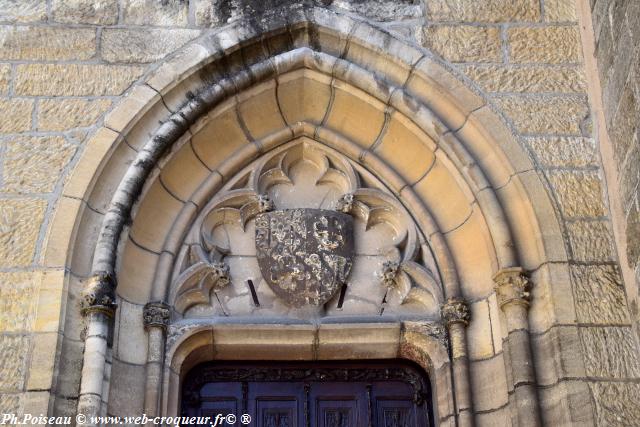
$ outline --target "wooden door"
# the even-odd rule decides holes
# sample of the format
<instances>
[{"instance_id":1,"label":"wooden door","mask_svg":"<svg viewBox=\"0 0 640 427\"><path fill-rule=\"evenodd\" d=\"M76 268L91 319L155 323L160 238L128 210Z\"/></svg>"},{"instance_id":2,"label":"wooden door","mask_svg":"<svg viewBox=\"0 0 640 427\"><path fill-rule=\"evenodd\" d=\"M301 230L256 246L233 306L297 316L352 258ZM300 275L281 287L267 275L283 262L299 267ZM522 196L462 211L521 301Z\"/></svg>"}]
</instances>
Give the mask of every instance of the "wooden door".
<instances>
[{"instance_id":1,"label":"wooden door","mask_svg":"<svg viewBox=\"0 0 640 427\"><path fill-rule=\"evenodd\" d=\"M207 363L194 368L185 378L182 399L182 415L214 418L219 415L235 414L236 420L235 424L226 423L217 425L264 427L420 427L433 425L429 385L419 369L403 362L376 362L356 364L346 362L322 363ZM242 424L249 419L241 415L250 415L250 424Z\"/></svg>"}]
</instances>

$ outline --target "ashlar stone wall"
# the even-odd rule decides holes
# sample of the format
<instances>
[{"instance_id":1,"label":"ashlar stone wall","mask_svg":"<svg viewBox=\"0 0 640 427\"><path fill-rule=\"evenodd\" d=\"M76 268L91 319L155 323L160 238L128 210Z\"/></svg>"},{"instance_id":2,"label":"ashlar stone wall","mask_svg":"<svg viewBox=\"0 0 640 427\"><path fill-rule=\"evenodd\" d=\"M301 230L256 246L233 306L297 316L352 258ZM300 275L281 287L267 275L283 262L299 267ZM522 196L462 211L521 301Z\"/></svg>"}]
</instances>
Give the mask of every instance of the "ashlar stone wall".
<instances>
[{"instance_id":1,"label":"ashlar stone wall","mask_svg":"<svg viewBox=\"0 0 640 427\"><path fill-rule=\"evenodd\" d=\"M78 159L89 136L103 123L103 118L133 83L160 64L163 58L191 40L239 17L277 7L282 1L213 0L0 0L0 219L0 412L45 413L49 407L63 311L73 309L62 302L64 271L47 267L43 249L53 237L47 233L65 181ZM314 3L363 16L441 56L491 102L496 112L503 114L536 164L535 172L543 177L556 204L556 214L562 219L576 305L576 326L557 325L548 330L534 332L534 344L540 349L561 345L562 328L578 328L584 361L590 389L600 425L640 425L640 411L633 396L640 396L640 367L612 234L598 150L593 133L576 11L573 0L349 0L323 0ZM610 99L620 99L611 109L611 123L626 120L625 132L635 135L621 152L626 160L638 154L637 131L628 113L638 92L632 77ZM550 389L562 382L568 389L575 385L568 364L564 378L545 379L541 385ZM472 356L472 363L499 363L493 345L486 352ZM637 228L638 191L631 198L629 213L635 211ZM473 310L489 310L487 301L475 302ZM542 265L531 275L544 274L551 265ZM500 408L489 408L487 418ZM541 349L535 357L546 358ZM613 49L601 48L604 56Z\"/></svg>"}]
</instances>

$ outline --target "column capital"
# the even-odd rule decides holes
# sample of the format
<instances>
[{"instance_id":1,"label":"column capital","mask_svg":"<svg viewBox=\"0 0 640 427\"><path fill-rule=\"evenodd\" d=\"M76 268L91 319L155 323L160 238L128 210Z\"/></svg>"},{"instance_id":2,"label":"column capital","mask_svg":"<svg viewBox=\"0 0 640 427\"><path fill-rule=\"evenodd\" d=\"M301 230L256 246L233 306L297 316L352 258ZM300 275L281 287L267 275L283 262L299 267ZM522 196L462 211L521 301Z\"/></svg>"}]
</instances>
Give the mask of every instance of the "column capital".
<instances>
[{"instance_id":1,"label":"column capital","mask_svg":"<svg viewBox=\"0 0 640 427\"><path fill-rule=\"evenodd\" d=\"M522 305L528 308L530 300L530 291L532 284L530 280L526 275L524 269L520 267L510 267L498 271L494 277L495 289L498 301L501 308L512 303Z\"/></svg>"},{"instance_id":2,"label":"column capital","mask_svg":"<svg viewBox=\"0 0 640 427\"><path fill-rule=\"evenodd\" d=\"M465 301L455 298L449 298L446 303L441 306L441 315L445 324L449 327L454 324L460 323L467 327L471 319L469 306Z\"/></svg>"},{"instance_id":3,"label":"column capital","mask_svg":"<svg viewBox=\"0 0 640 427\"><path fill-rule=\"evenodd\" d=\"M165 331L169 323L170 317L170 309L168 305L162 302L150 302L145 305L143 312L143 321L145 328L152 327L160 327Z\"/></svg>"},{"instance_id":4,"label":"column capital","mask_svg":"<svg viewBox=\"0 0 640 427\"><path fill-rule=\"evenodd\" d=\"M91 276L83 293L82 304L82 312L85 316L95 312L100 312L105 314L110 317L114 317L116 306L115 289L116 283L114 277L110 273L100 272Z\"/></svg>"}]
</instances>

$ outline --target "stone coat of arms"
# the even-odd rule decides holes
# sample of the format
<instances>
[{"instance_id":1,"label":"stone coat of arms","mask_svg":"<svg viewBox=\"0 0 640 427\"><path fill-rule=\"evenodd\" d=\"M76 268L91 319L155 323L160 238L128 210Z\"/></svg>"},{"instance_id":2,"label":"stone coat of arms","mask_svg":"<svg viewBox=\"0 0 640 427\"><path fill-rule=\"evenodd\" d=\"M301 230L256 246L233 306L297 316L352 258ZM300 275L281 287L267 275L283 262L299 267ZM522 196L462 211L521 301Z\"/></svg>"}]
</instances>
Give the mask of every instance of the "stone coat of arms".
<instances>
[{"instance_id":1,"label":"stone coat of arms","mask_svg":"<svg viewBox=\"0 0 640 427\"><path fill-rule=\"evenodd\" d=\"M255 239L258 263L263 276L276 295L295 308L310 305L320 306L329 301L346 280L351 270L353 254L353 219L350 215L336 211L317 209L292 209L260 213L256 217L256 230Z\"/></svg>"}]
</instances>

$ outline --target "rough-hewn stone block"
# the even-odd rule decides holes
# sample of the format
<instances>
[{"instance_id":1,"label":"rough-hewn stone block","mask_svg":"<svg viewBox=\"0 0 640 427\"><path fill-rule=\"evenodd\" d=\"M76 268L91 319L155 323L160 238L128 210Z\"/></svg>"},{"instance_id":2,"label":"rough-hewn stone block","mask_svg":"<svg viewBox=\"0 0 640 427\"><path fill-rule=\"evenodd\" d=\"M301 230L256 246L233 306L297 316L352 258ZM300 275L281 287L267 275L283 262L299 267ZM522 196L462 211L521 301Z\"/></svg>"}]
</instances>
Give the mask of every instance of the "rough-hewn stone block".
<instances>
[{"instance_id":1,"label":"rough-hewn stone block","mask_svg":"<svg viewBox=\"0 0 640 427\"><path fill-rule=\"evenodd\" d=\"M521 63L576 63L581 61L581 47L579 35L577 27L546 27L524 28L520 27L510 28L507 32L509 48L509 53L511 61Z\"/></svg>"},{"instance_id":2,"label":"rough-hewn stone block","mask_svg":"<svg viewBox=\"0 0 640 427\"><path fill-rule=\"evenodd\" d=\"M492 27L480 27L463 25L457 26L442 26L438 25L425 27L424 32L424 46L441 55L447 60L455 62L500 62L502 57L499 29Z\"/></svg>"},{"instance_id":3,"label":"rough-hewn stone block","mask_svg":"<svg viewBox=\"0 0 640 427\"><path fill-rule=\"evenodd\" d=\"M46 99L40 101L38 106L37 129L43 131L62 131L77 127L86 127L94 125L100 116L112 105L112 101L108 99Z\"/></svg>"},{"instance_id":4,"label":"rough-hewn stone block","mask_svg":"<svg viewBox=\"0 0 640 427\"><path fill-rule=\"evenodd\" d=\"M623 383L596 382L588 384L592 393L596 411L597 426L618 427L627 427L640 425L640 405L637 404L640 400L640 384L636 383Z\"/></svg>"},{"instance_id":5,"label":"rough-hewn stone block","mask_svg":"<svg viewBox=\"0 0 640 427\"><path fill-rule=\"evenodd\" d=\"M73 64L26 64L18 66L15 87L16 93L26 95L61 96L84 96L119 95L136 79L142 74L143 68L134 66L81 65Z\"/></svg>"},{"instance_id":6,"label":"rough-hewn stone block","mask_svg":"<svg viewBox=\"0 0 640 427\"><path fill-rule=\"evenodd\" d=\"M608 227L609 223L605 221L575 221L567 223L567 228L572 255L572 259L576 261L594 262L610 261L614 259L613 254L613 245L612 234Z\"/></svg>"},{"instance_id":7,"label":"rough-hewn stone block","mask_svg":"<svg viewBox=\"0 0 640 427\"><path fill-rule=\"evenodd\" d=\"M6 95L8 92L10 83L11 75L11 66L7 64L2 64L0 67L0 95Z\"/></svg>"},{"instance_id":8,"label":"rough-hewn stone block","mask_svg":"<svg viewBox=\"0 0 640 427\"><path fill-rule=\"evenodd\" d=\"M68 163L76 148L67 142L63 137L53 136L47 136L21 137L10 140L6 143L5 155L3 161L3 170L4 176L2 191L16 193L27 193L31 192L44 193L52 191L61 172Z\"/></svg>"},{"instance_id":9,"label":"rough-hewn stone block","mask_svg":"<svg viewBox=\"0 0 640 427\"><path fill-rule=\"evenodd\" d=\"M5 414L17 414L21 413L22 403L22 398L24 396L20 393L11 394L5 393L0 393L0 413Z\"/></svg>"},{"instance_id":10,"label":"rough-hewn stone block","mask_svg":"<svg viewBox=\"0 0 640 427\"><path fill-rule=\"evenodd\" d=\"M582 217L600 217L606 215L606 209L603 202L603 194L601 180L597 172L576 172L560 171L558 172L548 172L548 178L553 188L561 210L565 218Z\"/></svg>"},{"instance_id":11,"label":"rough-hewn stone block","mask_svg":"<svg viewBox=\"0 0 640 427\"><path fill-rule=\"evenodd\" d=\"M0 331L12 332L31 331L33 326L37 304L37 294L42 275L38 272L17 272L15 273L0 273Z\"/></svg>"},{"instance_id":12,"label":"rough-hewn stone block","mask_svg":"<svg viewBox=\"0 0 640 427\"><path fill-rule=\"evenodd\" d=\"M601 378L636 378L640 376L640 362L638 358L632 329L628 327L582 327L580 332L587 376Z\"/></svg>"},{"instance_id":13,"label":"rough-hewn stone block","mask_svg":"<svg viewBox=\"0 0 640 427\"><path fill-rule=\"evenodd\" d=\"M94 56L96 49L96 30L91 28L72 28L17 26L1 26L0 31L0 60L85 60Z\"/></svg>"},{"instance_id":14,"label":"rough-hewn stone block","mask_svg":"<svg viewBox=\"0 0 640 427\"><path fill-rule=\"evenodd\" d=\"M29 353L30 340L28 336L20 335L0 335L0 390L7 391L21 391L24 383L26 368L26 363Z\"/></svg>"},{"instance_id":15,"label":"rough-hewn stone block","mask_svg":"<svg viewBox=\"0 0 640 427\"><path fill-rule=\"evenodd\" d=\"M57 22L73 23L96 24L108 25L117 23L118 15L118 7L117 0L53 0L52 7L53 20Z\"/></svg>"},{"instance_id":16,"label":"rough-hewn stone block","mask_svg":"<svg viewBox=\"0 0 640 427\"><path fill-rule=\"evenodd\" d=\"M584 93L586 89L584 74L580 68L574 67L540 67L536 66L522 67L511 67L491 65L484 66L471 66L463 67L462 71L470 78L480 85L482 89L488 92L505 92L538 93L550 92L555 93Z\"/></svg>"},{"instance_id":17,"label":"rough-hewn stone block","mask_svg":"<svg viewBox=\"0 0 640 427\"><path fill-rule=\"evenodd\" d=\"M344 10L355 13L375 21L399 21L405 19L418 18L422 17L423 13L420 0L370 0L364 2L360 0L338 0L333 2L333 6L336 6Z\"/></svg>"},{"instance_id":18,"label":"rough-hewn stone block","mask_svg":"<svg viewBox=\"0 0 640 427\"><path fill-rule=\"evenodd\" d=\"M578 321L582 323L607 324L623 323L628 325L629 319L623 282L617 267L609 265L575 265L570 268L573 280Z\"/></svg>"},{"instance_id":19,"label":"rough-hewn stone block","mask_svg":"<svg viewBox=\"0 0 640 427\"><path fill-rule=\"evenodd\" d=\"M575 0L544 0L544 11L545 21L550 22L576 22L577 20Z\"/></svg>"},{"instance_id":20,"label":"rough-hewn stone block","mask_svg":"<svg viewBox=\"0 0 640 427\"><path fill-rule=\"evenodd\" d=\"M598 153L596 143L593 138L568 137L552 137L548 138L527 138L526 142L534 153L540 166L547 168L550 167L577 167L594 166L598 164Z\"/></svg>"},{"instance_id":21,"label":"rough-hewn stone block","mask_svg":"<svg viewBox=\"0 0 640 427\"><path fill-rule=\"evenodd\" d=\"M545 96L538 98L527 98L505 97L495 98L495 101L513 121L518 130L523 133L530 134L540 133L545 134L567 134L581 135L580 123L588 115L588 107L585 99Z\"/></svg>"},{"instance_id":22,"label":"rough-hewn stone block","mask_svg":"<svg viewBox=\"0 0 640 427\"><path fill-rule=\"evenodd\" d=\"M46 200L26 198L24 199L0 199L0 267L10 267L25 266L31 264L34 254L36 242L47 204Z\"/></svg>"},{"instance_id":23,"label":"rough-hewn stone block","mask_svg":"<svg viewBox=\"0 0 640 427\"><path fill-rule=\"evenodd\" d=\"M105 60L112 62L142 63L155 61L170 53L194 38L199 34L199 30L173 29L148 29L140 30L118 29L105 29L102 34L102 55Z\"/></svg>"},{"instance_id":24,"label":"rough-hewn stone block","mask_svg":"<svg viewBox=\"0 0 640 427\"><path fill-rule=\"evenodd\" d=\"M123 19L126 24L143 25L176 26L187 26L188 2L183 0L124 0L122 5L123 11Z\"/></svg>"},{"instance_id":25,"label":"rough-hewn stone block","mask_svg":"<svg viewBox=\"0 0 640 427\"><path fill-rule=\"evenodd\" d=\"M540 18L540 3L536 0L486 0L482 1L472 0L430 0L426 2L426 15L429 20L438 21L488 22L506 22L529 21L538 21Z\"/></svg>"},{"instance_id":26,"label":"rough-hewn stone block","mask_svg":"<svg viewBox=\"0 0 640 427\"><path fill-rule=\"evenodd\" d=\"M29 22L42 21L46 20L46 0L4 0L0 2L0 21L13 22Z\"/></svg>"},{"instance_id":27,"label":"rough-hewn stone block","mask_svg":"<svg viewBox=\"0 0 640 427\"><path fill-rule=\"evenodd\" d=\"M33 107L33 101L26 99L0 99L0 109L3 113L0 117L0 133L12 133L26 131L31 129L31 119Z\"/></svg>"}]
</instances>

